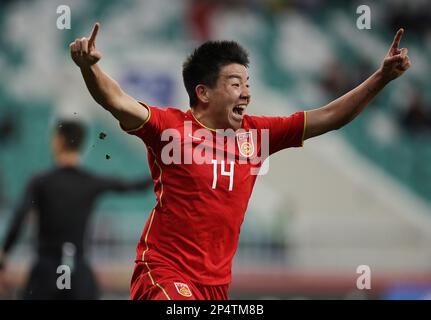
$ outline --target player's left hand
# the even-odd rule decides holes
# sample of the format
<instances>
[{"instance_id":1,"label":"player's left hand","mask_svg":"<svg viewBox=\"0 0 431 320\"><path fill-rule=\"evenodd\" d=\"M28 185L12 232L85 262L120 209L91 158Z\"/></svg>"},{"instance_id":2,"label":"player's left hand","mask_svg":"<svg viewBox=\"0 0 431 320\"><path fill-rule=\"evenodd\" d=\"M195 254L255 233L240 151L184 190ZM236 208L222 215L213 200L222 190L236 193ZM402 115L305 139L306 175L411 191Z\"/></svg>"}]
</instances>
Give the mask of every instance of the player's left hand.
<instances>
[{"instance_id":1,"label":"player's left hand","mask_svg":"<svg viewBox=\"0 0 431 320\"><path fill-rule=\"evenodd\" d=\"M402 75L411 65L410 60L408 56L408 48L399 48L400 41L404 31L401 27L398 31L395 36L392 44L382 63L381 69L382 76L386 79L390 81L395 79Z\"/></svg>"}]
</instances>

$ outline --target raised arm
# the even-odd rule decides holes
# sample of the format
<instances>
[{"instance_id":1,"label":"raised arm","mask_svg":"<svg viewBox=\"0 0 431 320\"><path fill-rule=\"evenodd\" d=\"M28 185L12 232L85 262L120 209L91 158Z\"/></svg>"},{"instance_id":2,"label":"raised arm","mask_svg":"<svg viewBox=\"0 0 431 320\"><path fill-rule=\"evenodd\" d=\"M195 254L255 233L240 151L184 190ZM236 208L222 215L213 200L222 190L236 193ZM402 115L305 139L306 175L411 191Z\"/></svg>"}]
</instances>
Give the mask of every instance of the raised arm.
<instances>
[{"instance_id":1,"label":"raised arm","mask_svg":"<svg viewBox=\"0 0 431 320\"><path fill-rule=\"evenodd\" d=\"M139 191L144 191L151 188L153 185L153 180L150 178L142 178L138 180L128 180L116 177L100 176L95 176L94 182L97 187L98 193L110 191L120 192Z\"/></svg>"},{"instance_id":2,"label":"raised arm","mask_svg":"<svg viewBox=\"0 0 431 320\"><path fill-rule=\"evenodd\" d=\"M404 30L400 29L395 36L392 44L382 63L381 67L372 75L357 87L344 95L325 106L318 109L307 111L307 123L304 136L305 139L320 135L329 131L339 129L354 119L388 83L402 75L410 66L410 60L408 56L408 50L405 48L399 49L399 44Z\"/></svg>"},{"instance_id":3,"label":"raised arm","mask_svg":"<svg viewBox=\"0 0 431 320\"><path fill-rule=\"evenodd\" d=\"M100 27L99 23L96 23L89 38L84 37L76 40L69 45L72 59L80 69L87 87L94 100L113 115L121 124L125 130L134 129L138 127L147 120L149 114L147 109L139 104L136 100L125 93L118 84L118 83L103 71L97 63L101 59L102 55L96 48L96 38Z\"/></svg>"}]
</instances>

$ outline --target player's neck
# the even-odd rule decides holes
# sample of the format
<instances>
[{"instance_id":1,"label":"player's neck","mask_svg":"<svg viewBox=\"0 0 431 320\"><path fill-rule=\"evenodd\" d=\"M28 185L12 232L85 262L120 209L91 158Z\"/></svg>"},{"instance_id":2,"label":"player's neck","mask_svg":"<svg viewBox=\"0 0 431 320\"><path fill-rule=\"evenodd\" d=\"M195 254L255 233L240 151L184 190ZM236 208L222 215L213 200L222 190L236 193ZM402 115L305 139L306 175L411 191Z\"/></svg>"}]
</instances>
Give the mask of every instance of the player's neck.
<instances>
[{"instance_id":1,"label":"player's neck","mask_svg":"<svg viewBox=\"0 0 431 320\"><path fill-rule=\"evenodd\" d=\"M214 131L217 129L226 129L225 124L217 122L217 117L209 112L209 109L205 110L198 108L193 108L195 109L191 109L192 114L199 124L200 124L204 127L212 131Z\"/></svg>"},{"instance_id":2,"label":"player's neck","mask_svg":"<svg viewBox=\"0 0 431 320\"><path fill-rule=\"evenodd\" d=\"M58 166L63 167L75 167L79 165L79 153L76 152L64 151L59 153L55 156L55 161Z\"/></svg>"}]
</instances>

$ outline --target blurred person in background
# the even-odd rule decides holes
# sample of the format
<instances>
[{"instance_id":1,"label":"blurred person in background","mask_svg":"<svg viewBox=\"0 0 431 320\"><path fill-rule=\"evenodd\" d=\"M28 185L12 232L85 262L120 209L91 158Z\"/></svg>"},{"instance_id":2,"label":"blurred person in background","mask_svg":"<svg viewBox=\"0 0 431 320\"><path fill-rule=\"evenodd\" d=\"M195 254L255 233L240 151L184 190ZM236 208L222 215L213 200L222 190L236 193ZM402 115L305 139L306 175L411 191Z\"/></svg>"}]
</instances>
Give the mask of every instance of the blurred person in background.
<instances>
[{"instance_id":1,"label":"blurred person in background","mask_svg":"<svg viewBox=\"0 0 431 320\"><path fill-rule=\"evenodd\" d=\"M340 96L350 88L352 87L352 80L348 73L346 72L345 68L342 64L337 61L331 61L325 69L323 73L323 77L320 83L323 89L328 93L331 98L335 98Z\"/></svg>"},{"instance_id":2,"label":"blurred person in background","mask_svg":"<svg viewBox=\"0 0 431 320\"><path fill-rule=\"evenodd\" d=\"M126 181L113 177L102 176L94 174L80 168L80 152L85 136L85 129L82 123L76 121L66 120L60 122L55 128L51 143L55 167L46 172L35 175L27 185L24 195L12 216L12 220L0 252L0 284L6 285L5 268L6 259L17 239L22 225L28 213L34 211L38 219L37 246L37 260L31 271L22 296L23 299L99 299L99 291L96 279L86 260L85 249L85 235L88 223L96 201L99 197L109 191L122 192L145 190L152 186L151 179L141 179L134 181ZM56 268L65 264L69 266L71 271L70 289L64 289L60 290L57 286L58 273Z\"/></svg>"},{"instance_id":3,"label":"blurred person in background","mask_svg":"<svg viewBox=\"0 0 431 320\"><path fill-rule=\"evenodd\" d=\"M401 76L410 66L407 48L398 48L404 29L399 29L379 69L360 85L339 98L320 108L296 113L286 117L248 116L246 111L251 99L248 71L249 60L247 52L237 43L232 41L207 41L199 47L188 57L183 66L183 79L190 101L190 109L186 112L176 108L158 108L138 101L124 92L118 84L103 71L98 63L103 55L96 48L95 41L100 26L96 23L89 38L80 38L70 44L71 57L80 70L89 91L95 101L112 114L119 122L123 130L140 138L147 145L150 168L154 179L157 202L151 213L138 244L134 270L131 283L131 299L227 299L231 276L232 261L238 244L240 229L256 178L250 162L242 163L238 160L240 155L252 157L262 152L264 142L259 138L265 129L269 131L269 155L286 148L302 146L304 140L338 129L353 120L389 82ZM229 163L210 153L211 161L203 163L193 162L165 163L163 153L168 142L164 133L175 128L179 134L173 139L185 147L197 150L201 142L210 143L217 138L217 131L234 130L236 139L235 150L231 150L236 157ZM254 131L257 136L255 147L243 136ZM188 136L184 127L186 122L192 125ZM218 147L225 153L229 151L226 143Z\"/></svg>"},{"instance_id":4,"label":"blurred person in background","mask_svg":"<svg viewBox=\"0 0 431 320\"><path fill-rule=\"evenodd\" d=\"M0 146L5 145L9 143L13 140L14 136L17 132L17 127L16 125L17 121L13 115L9 113L9 114L4 115L4 116L0 121Z\"/></svg>"},{"instance_id":5,"label":"blurred person in background","mask_svg":"<svg viewBox=\"0 0 431 320\"><path fill-rule=\"evenodd\" d=\"M16 138L17 128L17 120L12 113L6 113L0 120L0 148L4 148L14 143L14 138ZM0 169L0 210L5 206L4 185L4 174L1 167Z\"/></svg>"},{"instance_id":6,"label":"blurred person in background","mask_svg":"<svg viewBox=\"0 0 431 320\"><path fill-rule=\"evenodd\" d=\"M431 133L431 112L429 107L424 100L423 94L416 90L413 94L412 98L409 99L409 103L406 110L400 117L400 122L405 130L414 134Z\"/></svg>"}]
</instances>

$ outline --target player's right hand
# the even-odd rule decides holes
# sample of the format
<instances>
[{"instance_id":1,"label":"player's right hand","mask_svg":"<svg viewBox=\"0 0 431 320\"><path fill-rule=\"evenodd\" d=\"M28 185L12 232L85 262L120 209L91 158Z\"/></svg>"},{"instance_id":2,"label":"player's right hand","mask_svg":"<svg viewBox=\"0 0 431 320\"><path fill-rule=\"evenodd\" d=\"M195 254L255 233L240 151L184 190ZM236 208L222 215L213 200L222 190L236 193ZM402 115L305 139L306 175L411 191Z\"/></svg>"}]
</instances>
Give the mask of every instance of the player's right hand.
<instances>
[{"instance_id":1,"label":"player's right hand","mask_svg":"<svg viewBox=\"0 0 431 320\"><path fill-rule=\"evenodd\" d=\"M100 60L102 56L100 52L96 49L95 42L98 31L100 27L100 23L96 23L89 38L84 37L76 40L69 45L71 57L78 67L79 66L81 68L90 66L96 63Z\"/></svg>"}]
</instances>

